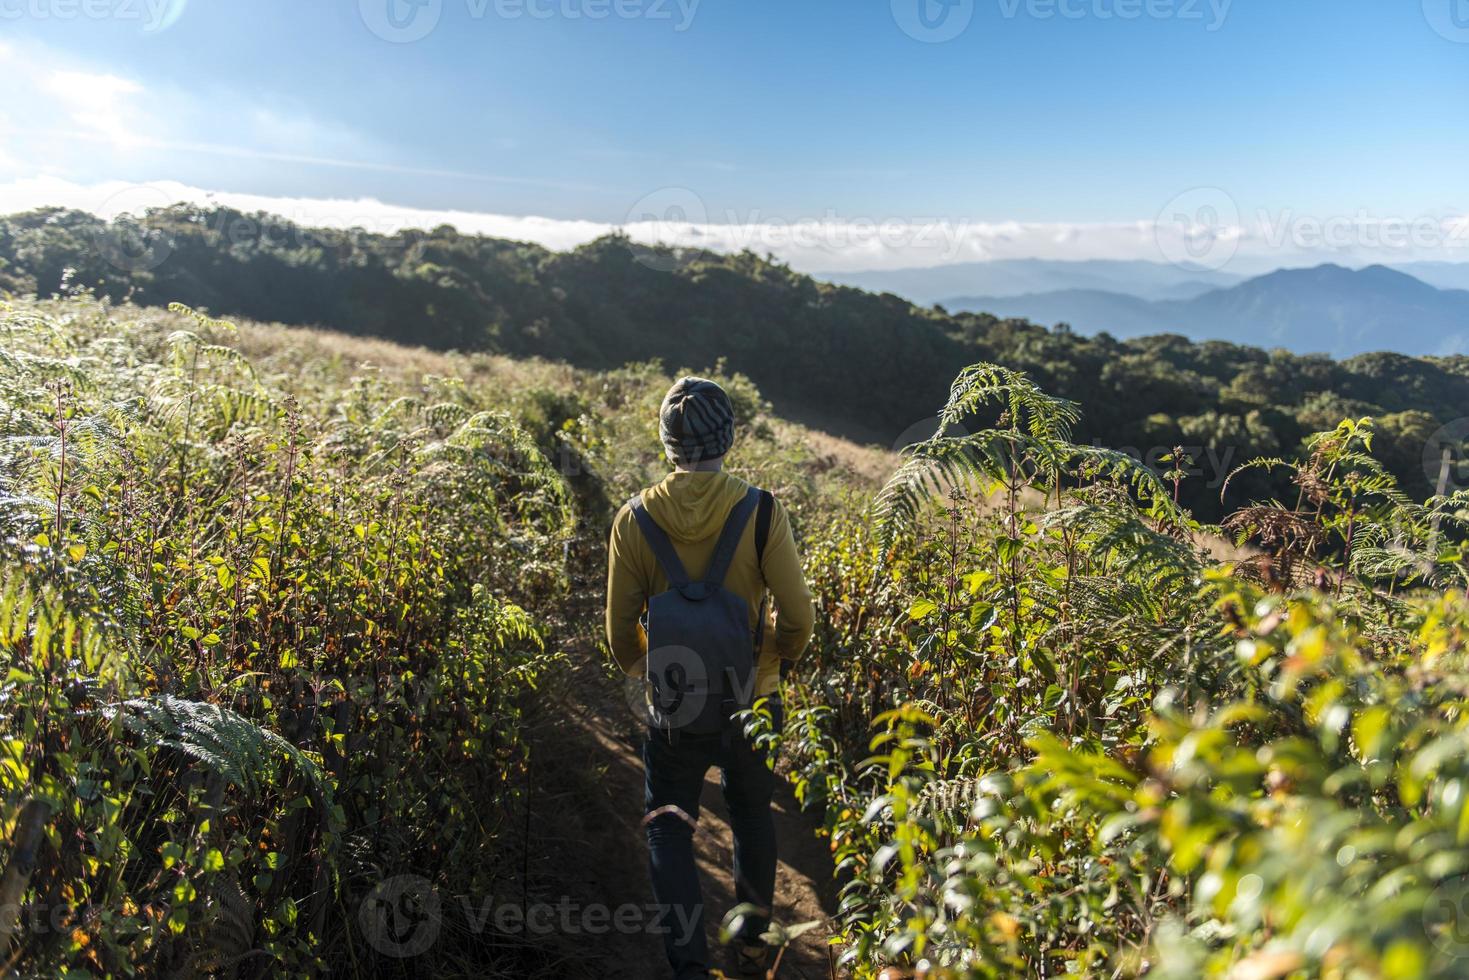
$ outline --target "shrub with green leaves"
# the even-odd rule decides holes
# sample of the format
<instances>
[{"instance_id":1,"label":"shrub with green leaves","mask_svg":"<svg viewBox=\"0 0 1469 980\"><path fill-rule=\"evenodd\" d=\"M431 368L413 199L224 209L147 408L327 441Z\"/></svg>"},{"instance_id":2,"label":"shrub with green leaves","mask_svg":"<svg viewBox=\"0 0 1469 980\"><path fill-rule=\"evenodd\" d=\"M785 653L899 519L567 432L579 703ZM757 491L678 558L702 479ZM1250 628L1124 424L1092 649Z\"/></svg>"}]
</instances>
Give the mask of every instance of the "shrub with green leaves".
<instances>
[{"instance_id":1,"label":"shrub with green leaves","mask_svg":"<svg viewBox=\"0 0 1469 980\"><path fill-rule=\"evenodd\" d=\"M1371 453L1372 420L1353 420L1307 441L1299 459L1251 462L1251 467L1284 467L1300 493L1291 502L1252 501L1215 528L1201 525L1177 505L1185 465L1159 476L1116 454L1069 440L1078 409L1001 366L978 365L959 375L935 437L919 445L878 499L876 529L847 524L812 556L824 614L814 661L794 697L782 743L800 794L823 804L843 884L844 961L862 978L889 964L932 977L1093 975L1414 977L1463 975L1469 964L1461 917L1469 912L1469 753L1464 646L1469 613L1462 585L1465 494L1411 504ZM965 435L947 434L978 419L993 422Z\"/></svg>"},{"instance_id":2,"label":"shrub with green leaves","mask_svg":"<svg viewBox=\"0 0 1469 980\"><path fill-rule=\"evenodd\" d=\"M65 302L0 310L0 519L6 553L0 578L0 719L1 957L27 975L374 975L406 969L361 933L360 901L390 875L413 873L455 893L487 894L510 874L526 756L520 733L523 698L554 661L535 613L566 591L565 547L574 521L566 485L525 429L450 378L393 385L368 372L345 380L321 363L296 363L297 377L262 377L236 347L232 327L182 309L120 321L99 307ZM514 961L465 944L442 944L414 967L491 975Z\"/></svg>"}]
</instances>

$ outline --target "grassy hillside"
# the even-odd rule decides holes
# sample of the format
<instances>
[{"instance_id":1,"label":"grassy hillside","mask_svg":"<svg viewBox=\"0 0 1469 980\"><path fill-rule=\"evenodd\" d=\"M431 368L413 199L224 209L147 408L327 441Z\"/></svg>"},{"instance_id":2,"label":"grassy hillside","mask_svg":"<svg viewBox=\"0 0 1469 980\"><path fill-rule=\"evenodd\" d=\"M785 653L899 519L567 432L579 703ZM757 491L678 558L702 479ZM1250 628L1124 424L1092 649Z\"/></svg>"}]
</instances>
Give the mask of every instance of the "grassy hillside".
<instances>
[{"instance_id":1,"label":"grassy hillside","mask_svg":"<svg viewBox=\"0 0 1469 980\"><path fill-rule=\"evenodd\" d=\"M1089 407L1076 439L1130 450L1162 470L1159 457L1182 445L1200 476L1182 490L1200 515L1218 517L1220 488L1230 468L1253 456L1300 451L1304 437L1345 417L1375 416L1380 456L1413 494L1426 497L1437 474L1425 472L1424 449L1440 426L1469 415L1469 359L1372 354L1341 361L1164 335L1121 342L1109 336L1084 337L1015 320L918 308L896 297L824 284L756 256L650 249L609 237L567 253L455 232L446 227L390 237L299 228L272 216L178 207L110 225L78 212L42 211L0 219L0 284L14 292L47 295L73 288L156 306L177 300L219 314L326 327L439 349L480 350L553 359L600 371L656 358L668 365L724 363L751 378L781 415L884 446L931 417L960 367L981 360L1023 369L1048 389ZM1251 473L1237 487L1245 497L1286 491Z\"/></svg>"},{"instance_id":2,"label":"grassy hillside","mask_svg":"<svg viewBox=\"0 0 1469 980\"><path fill-rule=\"evenodd\" d=\"M655 935L621 937L654 951L630 972L579 933L465 925L403 886L426 881L443 900L554 904L569 886L546 867L628 865L577 848L559 822L632 809L597 838L620 853L641 847L635 798L600 803L599 757L569 754L547 721L586 711L577 686L597 632L606 524L617 501L663 472L653 421L668 374L646 363L596 373L555 362L402 348L388 342L71 298L4 306L3 575L1 582L0 943L21 975L635 977L657 958ZM972 431L924 440L903 464L775 417L748 377L722 374L741 421L735 471L778 492L792 512L819 609L814 646L784 690L789 723L777 734L758 705L746 723L780 748L782 774L822 819L843 895L827 928L850 977L988 978L1021 975L1450 977L1462 974L1469 849L1467 493L1414 502L1375 457L1374 422L1347 419L1308 439L1304 455L1265 462L1293 492L1203 526L1179 502L1189 478L1077 440L1083 410L1008 367L973 364L934 409ZM637 886L597 875L591 900L616 906ZM1225 532L1254 550L1225 559L1195 543ZM595 695L616 702L610 669Z\"/></svg>"},{"instance_id":3,"label":"grassy hillside","mask_svg":"<svg viewBox=\"0 0 1469 980\"><path fill-rule=\"evenodd\" d=\"M553 715L570 669L562 645L594 625L609 505L663 471L653 411L670 378L648 365L599 374L488 355L448 355L326 333L214 321L200 315L68 300L0 306L4 556L0 569L0 712L5 722L0 754L0 955L24 975L269 976L609 976L573 938L529 939L512 928L451 935L408 958L376 916L404 875L432 882L444 896L543 898L527 876L549 858L556 816L530 807L531 767L565 765L566 759L535 759L527 742L537 719ZM726 377L744 422L739 471L776 488L806 527L875 461L832 441L818 455L799 428L771 417L747 379Z\"/></svg>"}]
</instances>

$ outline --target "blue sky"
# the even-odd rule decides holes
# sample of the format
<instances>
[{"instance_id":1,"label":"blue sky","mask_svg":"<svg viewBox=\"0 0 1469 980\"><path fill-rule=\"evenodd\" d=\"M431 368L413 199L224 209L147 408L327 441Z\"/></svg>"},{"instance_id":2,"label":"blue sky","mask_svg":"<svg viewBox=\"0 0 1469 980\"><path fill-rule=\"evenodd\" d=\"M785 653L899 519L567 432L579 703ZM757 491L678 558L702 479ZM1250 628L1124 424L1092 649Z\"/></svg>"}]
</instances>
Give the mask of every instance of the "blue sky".
<instances>
[{"instance_id":1,"label":"blue sky","mask_svg":"<svg viewBox=\"0 0 1469 980\"><path fill-rule=\"evenodd\" d=\"M1194 187L1222 188L1242 212L1409 219L1464 213L1469 137L1469 0L519 0L0 0L0 70L21 80L19 98L0 108L0 181L80 188L119 181L291 199L369 199L397 207L618 224L646 197L674 187L692 193L709 220L951 221L1056 226L1152 221L1173 197ZM378 36L390 7L419 39L397 44ZM918 23L918 4L927 4L930 41Z\"/></svg>"}]
</instances>

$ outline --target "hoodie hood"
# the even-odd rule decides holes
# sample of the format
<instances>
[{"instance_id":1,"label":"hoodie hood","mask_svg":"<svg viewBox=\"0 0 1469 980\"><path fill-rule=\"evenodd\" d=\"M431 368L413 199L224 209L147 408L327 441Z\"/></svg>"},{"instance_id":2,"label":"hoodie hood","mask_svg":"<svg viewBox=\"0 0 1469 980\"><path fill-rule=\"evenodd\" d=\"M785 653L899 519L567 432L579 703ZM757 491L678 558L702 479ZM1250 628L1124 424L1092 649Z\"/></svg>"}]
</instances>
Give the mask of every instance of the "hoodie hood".
<instances>
[{"instance_id":1,"label":"hoodie hood","mask_svg":"<svg viewBox=\"0 0 1469 980\"><path fill-rule=\"evenodd\" d=\"M749 490L749 484L723 471L711 472L675 471L657 485L643 492L644 505L650 515L672 540L685 543L708 539L721 531L730 512Z\"/></svg>"}]
</instances>

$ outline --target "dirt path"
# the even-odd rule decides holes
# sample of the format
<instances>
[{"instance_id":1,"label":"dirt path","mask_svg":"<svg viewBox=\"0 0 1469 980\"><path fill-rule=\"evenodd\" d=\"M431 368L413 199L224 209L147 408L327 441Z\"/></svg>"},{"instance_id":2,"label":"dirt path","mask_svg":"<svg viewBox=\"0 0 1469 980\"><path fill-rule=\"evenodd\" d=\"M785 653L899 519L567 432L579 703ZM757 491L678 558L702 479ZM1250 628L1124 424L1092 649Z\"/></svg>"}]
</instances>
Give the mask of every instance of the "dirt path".
<instances>
[{"instance_id":1,"label":"dirt path","mask_svg":"<svg viewBox=\"0 0 1469 980\"><path fill-rule=\"evenodd\" d=\"M567 900L575 908L636 906L645 910L653 901L647 868L647 849L641 824L643 793L640 729L632 711L624 705L622 690L599 663L595 645L586 637L570 645L571 668L553 701L555 708L541 711L528 734L538 767L531 813L531 892L535 900L551 903ZM814 834L821 824L814 815L802 813L783 781L776 797L776 819L780 850L775 917L787 926L820 919L824 924L802 935L782 959L778 980L812 980L831 977L826 920L835 906L828 846ZM561 980L660 980L670 976L659 937L639 926L581 938L566 937L570 960L557 969ZM726 912L736 904L731 869L732 837L715 770L707 778L695 847L703 879L707 925L717 964L735 975L731 964L719 963L718 927Z\"/></svg>"}]
</instances>

